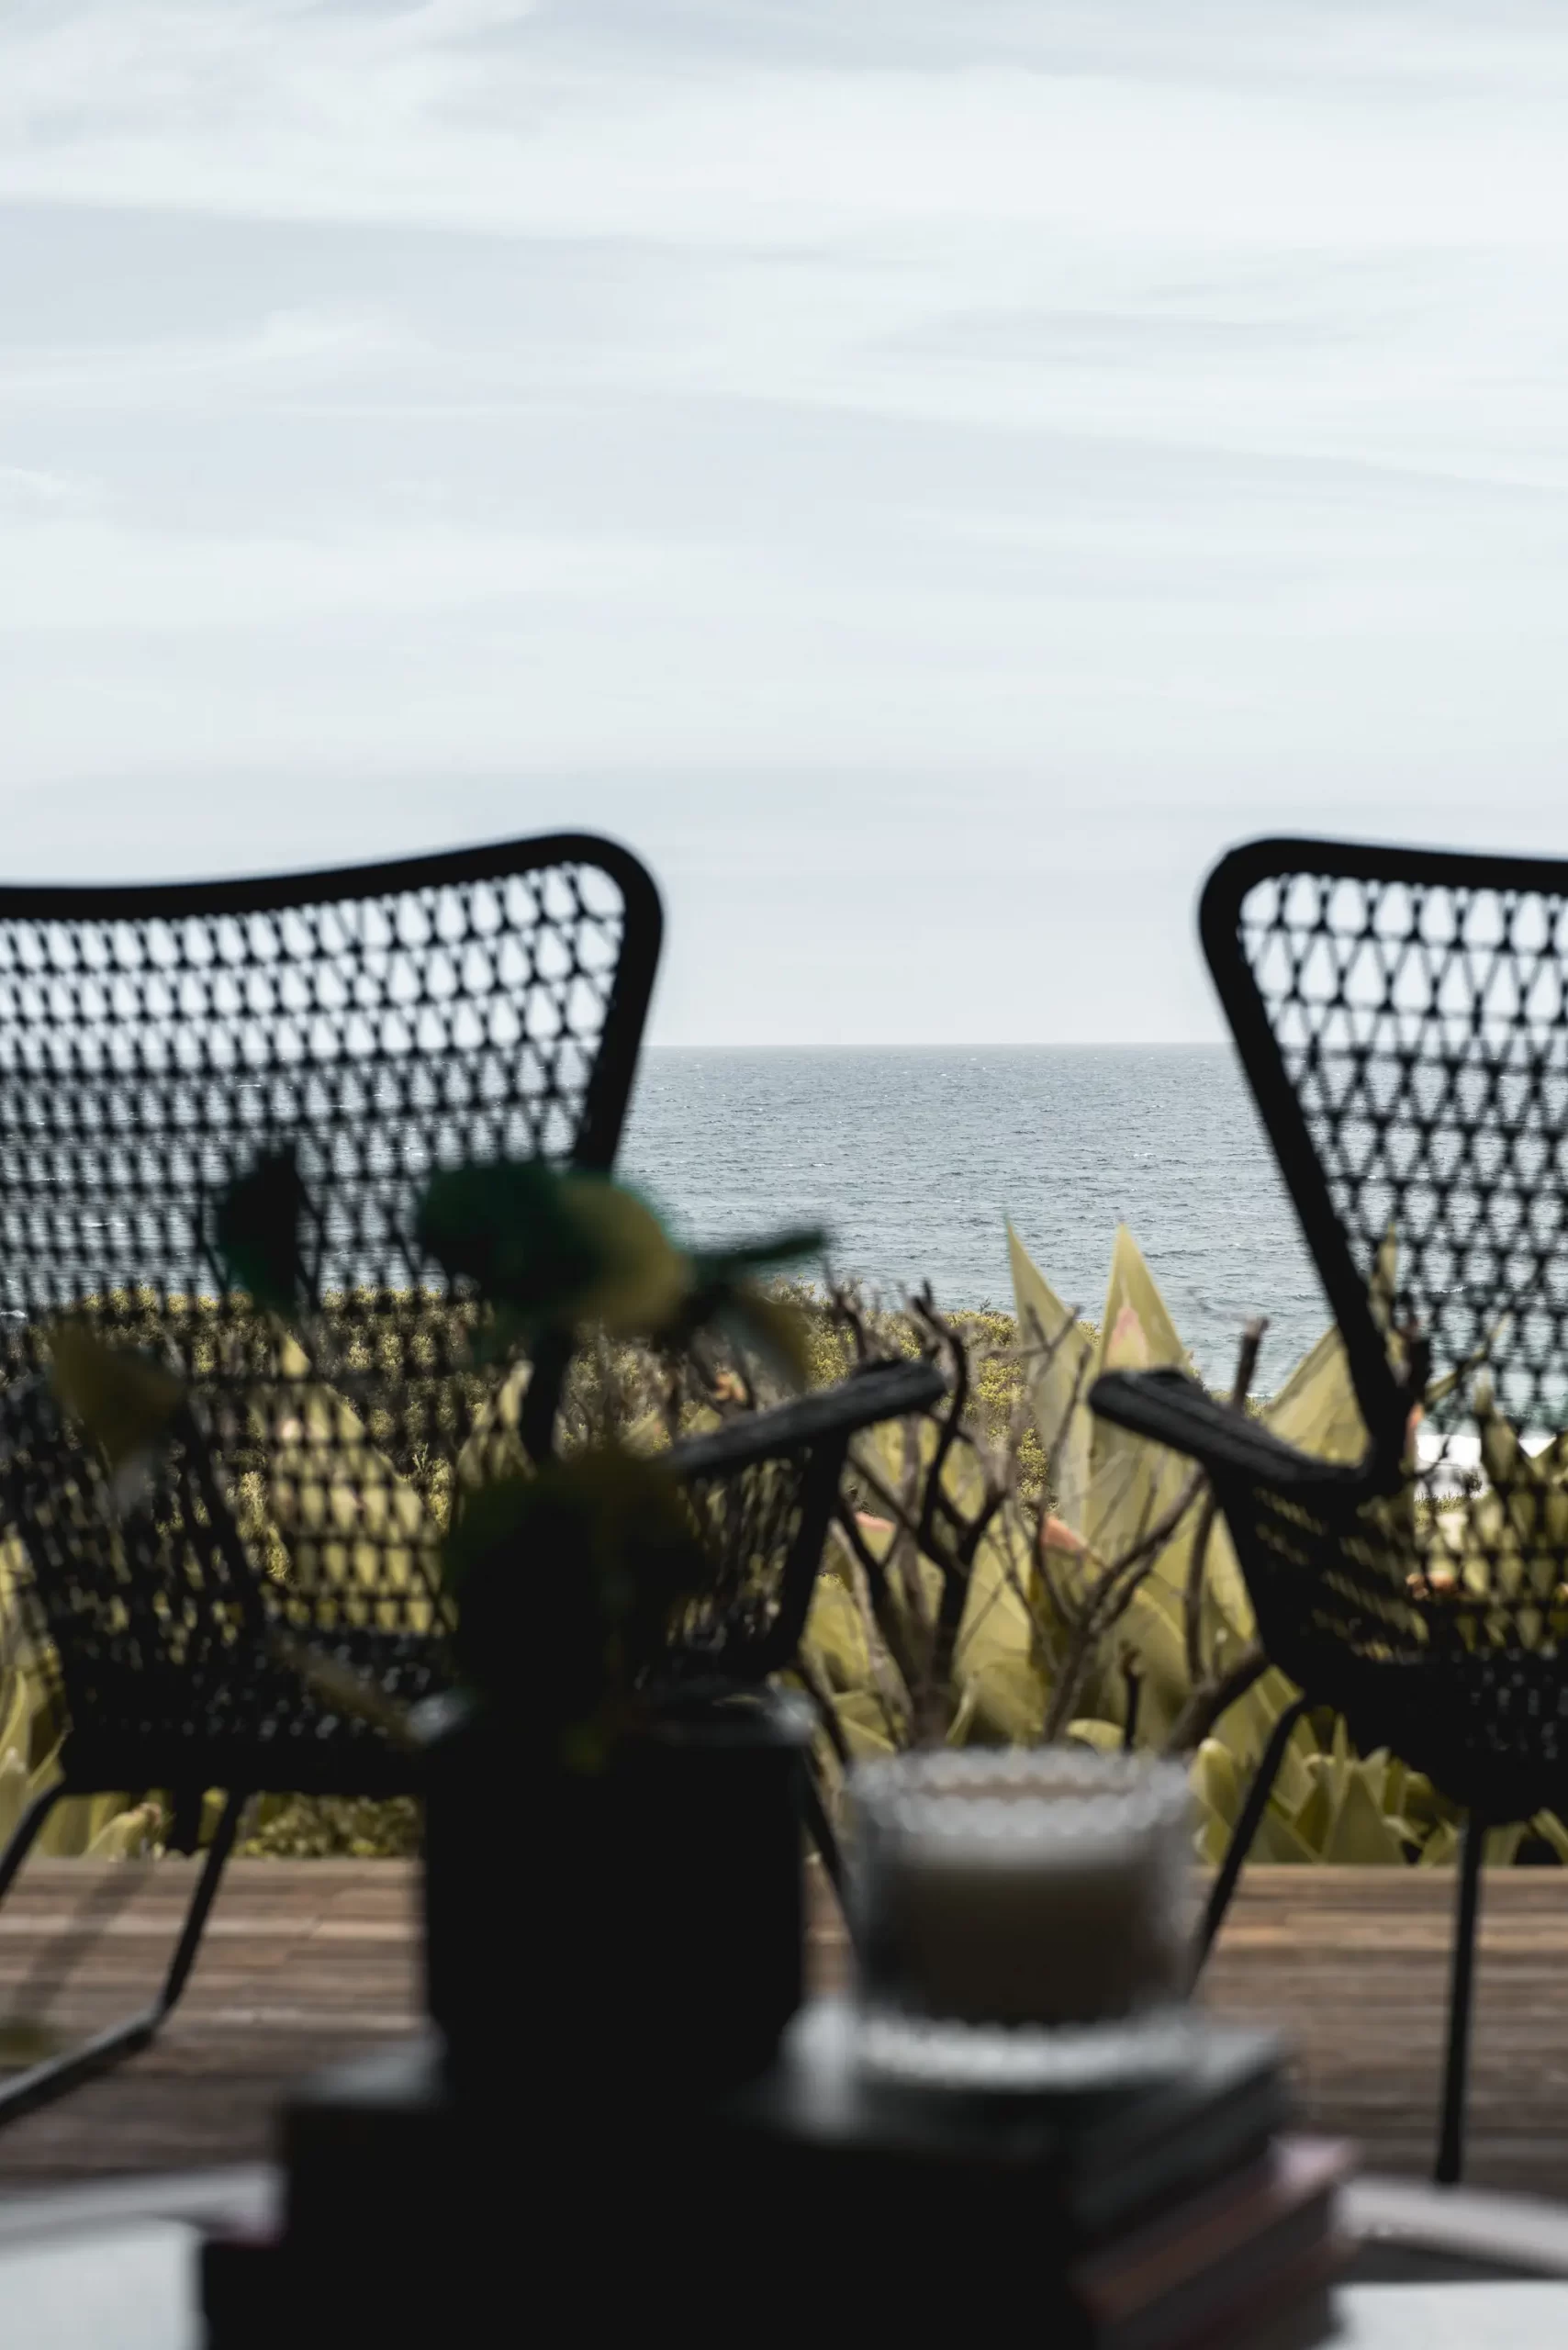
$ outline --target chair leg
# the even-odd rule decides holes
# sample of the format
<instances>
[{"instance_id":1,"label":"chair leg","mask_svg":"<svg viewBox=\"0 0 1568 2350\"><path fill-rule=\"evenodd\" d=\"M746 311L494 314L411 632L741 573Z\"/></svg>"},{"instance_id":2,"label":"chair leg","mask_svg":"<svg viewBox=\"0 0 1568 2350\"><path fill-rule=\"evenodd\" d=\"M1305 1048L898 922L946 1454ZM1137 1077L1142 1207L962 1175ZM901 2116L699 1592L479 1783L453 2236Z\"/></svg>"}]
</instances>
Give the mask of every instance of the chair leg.
<instances>
[{"instance_id":1,"label":"chair leg","mask_svg":"<svg viewBox=\"0 0 1568 2350\"><path fill-rule=\"evenodd\" d=\"M1448 2039L1439 2139L1434 2178L1439 2185L1458 2185L1462 2171L1470 2031L1474 1968L1474 1946L1479 1908L1481 1868L1485 1839L1485 1825L1472 1812L1467 1816L1460 1871L1455 1930L1451 1963Z\"/></svg>"},{"instance_id":2,"label":"chair leg","mask_svg":"<svg viewBox=\"0 0 1568 2350\"><path fill-rule=\"evenodd\" d=\"M0 2127L54 2100L80 2083L107 2070L126 2057L146 2048L179 1998L188 1978L221 1874L234 1844L246 1796L230 1793L205 1860L176 1947L157 1998L145 2009L100 2033L78 2048L37 2065L0 2083ZM25 1831L30 1843L46 1813L34 1821L30 1811L0 1865L0 1892L14 1874L22 1852L11 1856ZM50 1790L54 1797L65 1790Z\"/></svg>"},{"instance_id":3,"label":"chair leg","mask_svg":"<svg viewBox=\"0 0 1568 2350\"><path fill-rule=\"evenodd\" d=\"M1195 1983L1216 1939L1261 1821L1292 1732L1307 1707L1308 1699L1302 1695L1281 1714L1255 1774L1241 1813L1234 1830L1208 1901L1194 1948L1192 1975Z\"/></svg>"}]
</instances>

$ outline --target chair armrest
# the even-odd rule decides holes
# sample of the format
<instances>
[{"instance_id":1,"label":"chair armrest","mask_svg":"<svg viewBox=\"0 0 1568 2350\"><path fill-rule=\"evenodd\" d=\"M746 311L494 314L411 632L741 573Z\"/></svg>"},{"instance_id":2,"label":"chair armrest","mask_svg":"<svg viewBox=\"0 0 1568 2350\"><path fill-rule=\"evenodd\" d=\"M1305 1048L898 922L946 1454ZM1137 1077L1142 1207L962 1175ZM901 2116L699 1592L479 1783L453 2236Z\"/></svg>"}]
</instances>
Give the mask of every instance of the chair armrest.
<instances>
[{"instance_id":1,"label":"chair armrest","mask_svg":"<svg viewBox=\"0 0 1568 2350\"><path fill-rule=\"evenodd\" d=\"M946 1381L934 1362L910 1360L866 1366L832 1386L761 1413L743 1414L711 1434L675 1445L666 1458L677 1478L717 1499L713 1535L721 1556L726 1559L702 1623L688 1635L687 1653L678 1671L718 1675L730 1684L756 1684L791 1664L806 1621L853 1435L865 1427L931 1407L946 1391Z\"/></svg>"},{"instance_id":2,"label":"chair armrest","mask_svg":"<svg viewBox=\"0 0 1568 2350\"><path fill-rule=\"evenodd\" d=\"M671 1468L681 1480L721 1477L761 1460L787 1456L824 1442L847 1439L868 1427L929 1409L946 1391L946 1382L937 1365L924 1359L867 1365L834 1384L760 1412L742 1414L711 1433L678 1442L667 1456Z\"/></svg>"},{"instance_id":3,"label":"chair armrest","mask_svg":"<svg viewBox=\"0 0 1568 2350\"><path fill-rule=\"evenodd\" d=\"M1101 1375L1089 1393L1089 1404L1099 1416L1196 1460L1220 1483L1239 1483L1286 1493L1335 1493L1350 1500L1369 1495L1376 1487L1366 1461L1350 1464L1330 1462L1304 1452L1237 1407L1213 1397L1193 1378L1173 1367L1138 1371L1113 1371Z\"/></svg>"}]
</instances>

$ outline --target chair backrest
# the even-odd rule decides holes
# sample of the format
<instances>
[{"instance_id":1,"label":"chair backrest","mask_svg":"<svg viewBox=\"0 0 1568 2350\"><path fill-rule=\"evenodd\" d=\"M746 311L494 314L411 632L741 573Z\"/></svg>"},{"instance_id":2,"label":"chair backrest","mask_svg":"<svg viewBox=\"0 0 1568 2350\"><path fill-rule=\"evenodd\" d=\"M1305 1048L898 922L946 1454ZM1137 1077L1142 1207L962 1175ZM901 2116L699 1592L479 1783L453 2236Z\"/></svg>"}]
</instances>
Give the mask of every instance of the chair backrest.
<instances>
[{"instance_id":1,"label":"chair backrest","mask_svg":"<svg viewBox=\"0 0 1568 2350\"><path fill-rule=\"evenodd\" d=\"M759 1414L739 1416L711 1434L687 1439L673 1449L672 1465L688 1490L719 1571L712 1588L687 1619L677 1662L687 1673L721 1675L728 1681L756 1684L790 1664L801 1641L852 1437L871 1425L928 1409L945 1391L936 1365L923 1360L867 1366L833 1386Z\"/></svg>"},{"instance_id":2,"label":"chair backrest","mask_svg":"<svg viewBox=\"0 0 1568 2350\"><path fill-rule=\"evenodd\" d=\"M1475 1467L1476 1401L1495 1432L1504 1421L1528 1435L1568 1428L1568 864L1310 840L1264 840L1238 848L1215 868L1203 892L1203 943L1262 1118L1342 1335L1362 1412L1376 1448L1394 1460L1406 1444L1411 1395L1401 1366L1421 1360L1394 1332L1413 1332L1435 1379L1455 1373L1452 1389L1428 1410L1426 1477L1435 1486ZM1498 1465L1508 1438L1499 1432L1489 1446L1492 1483L1508 1483ZM1495 1400L1495 1421L1476 1382L1484 1372Z\"/></svg>"},{"instance_id":3,"label":"chair backrest","mask_svg":"<svg viewBox=\"0 0 1568 2350\"><path fill-rule=\"evenodd\" d=\"M186 1381L252 1553L300 1629L430 1628L431 1502L500 1375L473 1370L461 1304L414 1244L414 1208L431 1173L442 1165L505 1155L608 1169L621 1136L660 943L660 902L647 873L621 847L566 834L357 869L166 887L0 890L0 1361L12 1385L46 1367L48 1326L62 1315L84 1318L112 1343L144 1348ZM214 1247L214 1205L230 1180L292 1147L308 1205L308 1268L319 1306L295 1343L230 1286ZM212 1611L205 1637L232 1638L236 1564L209 1540L205 1503L163 1479L136 1528L139 1570L186 1619ZM115 1623L132 1528L106 1528L71 1547L76 1589L40 1592L58 1639L87 1611ZM60 1495L63 1461L34 1486Z\"/></svg>"}]
</instances>

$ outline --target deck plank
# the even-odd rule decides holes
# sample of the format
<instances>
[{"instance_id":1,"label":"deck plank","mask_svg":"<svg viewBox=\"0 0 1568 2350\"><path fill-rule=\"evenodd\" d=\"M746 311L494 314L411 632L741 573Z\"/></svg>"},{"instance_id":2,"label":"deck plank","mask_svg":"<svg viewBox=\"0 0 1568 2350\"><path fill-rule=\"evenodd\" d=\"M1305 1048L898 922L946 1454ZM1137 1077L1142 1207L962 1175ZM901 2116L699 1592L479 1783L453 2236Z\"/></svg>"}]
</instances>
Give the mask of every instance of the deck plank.
<instances>
[{"instance_id":1,"label":"deck plank","mask_svg":"<svg viewBox=\"0 0 1568 2350\"><path fill-rule=\"evenodd\" d=\"M154 2048L53 2108L0 2131L0 2185L20 2186L264 2158L277 2096L292 2077L411 2029L419 2014L418 1875L410 1863L261 1860L232 1864L185 2000ZM1445 2014L1452 1873L1260 1869L1249 1871L1204 1985L1212 2012L1276 2024L1293 2045L1304 2115L1312 2126L1357 2138L1372 2168L1422 2172L1431 2159ZM1516 1869L1485 1880L1473 2057L1471 2178L1475 2183L1568 2198L1568 1874ZM151 1991L194 1882L188 1862L148 1865L34 1862L0 1908L0 2017L22 2009L71 2034L107 2024ZM829 1897L813 1900L809 1965L822 1986L845 1979L845 1940Z\"/></svg>"}]
</instances>

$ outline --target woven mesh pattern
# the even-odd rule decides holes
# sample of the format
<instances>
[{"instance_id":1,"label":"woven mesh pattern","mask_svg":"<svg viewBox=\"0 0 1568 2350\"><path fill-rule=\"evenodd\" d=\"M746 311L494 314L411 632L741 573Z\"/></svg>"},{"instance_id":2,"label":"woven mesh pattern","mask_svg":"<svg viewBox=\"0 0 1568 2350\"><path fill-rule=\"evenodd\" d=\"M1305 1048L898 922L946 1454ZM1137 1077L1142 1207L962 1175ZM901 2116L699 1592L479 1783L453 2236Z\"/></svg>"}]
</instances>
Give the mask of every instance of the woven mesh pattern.
<instances>
[{"instance_id":1,"label":"woven mesh pattern","mask_svg":"<svg viewBox=\"0 0 1568 2350\"><path fill-rule=\"evenodd\" d=\"M1462 1366L1484 1349L1492 1382L1508 1416L1526 1429L1554 1432L1568 1426L1568 902L1555 892L1439 886L1297 874L1260 885L1243 905L1243 946L1291 1084L1305 1116L1351 1259L1369 1289L1387 1235L1397 1242L1397 1317L1417 1319L1429 1340L1435 1370Z\"/></svg>"},{"instance_id":2,"label":"woven mesh pattern","mask_svg":"<svg viewBox=\"0 0 1568 2350\"><path fill-rule=\"evenodd\" d=\"M836 1474L824 1478L819 1449L751 1461L729 1474L717 1473L693 1481L688 1488L695 1517L716 1570L711 1588L681 1626L678 1661L690 1672L721 1671L733 1677L760 1677L748 1661L767 1656L785 1606L792 1568L809 1551L809 1573L813 1578L825 1537L827 1515L836 1485ZM834 1472L843 1456L843 1438L832 1444Z\"/></svg>"},{"instance_id":3,"label":"woven mesh pattern","mask_svg":"<svg viewBox=\"0 0 1568 2350\"><path fill-rule=\"evenodd\" d=\"M929 1411L943 1393L943 1378L925 1360L867 1364L835 1385L762 1414L739 1416L715 1435L678 1446L673 1458L700 1526L714 1569L710 1586L681 1628L676 1666L692 1676L719 1672L731 1680L756 1681L788 1665L794 1657L819 1570L852 1436L880 1422Z\"/></svg>"},{"instance_id":4,"label":"woven mesh pattern","mask_svg":"<svg viewBox=\"0 0 1568 2350\"><path fill-rule=\"evenodd\" d=\"M405 1696L445 1676L434 1562L455 1463L503 1375L474 1367L475 1312L416 1251L416 1202L435 1168L502 1154L606 1166L618 1139L658 940L657 901L637 867L592 843L548 843L348 877L286 904L263 888L96 898L75 916L62 902L0 904L0 1339L10 1392L8 1499L24 1532L79 1740L133 1727L143 1742L210 1735L316 1751L359 1735L301 1698L296 1677L263 1666L257 1639L277 1628L339 1652ZM188 1419L134 1507L104 1491L100 1467L36 1402L50 1325L63 1313L87 1321L115 1346L143 1348L188 1386ZM230 1180L286 1146L294 1148L308 1203L303 1275L314 1306L290 1333L227 1285L213 1245L214 1203ZM350 1793L367 1784L359 1764L331 1762ZM293 1764L276 1784L315 1785Z\"/></svg>"},{"instance_id":5,"label":"woven mesh pattern","mask_svg":"<svg viewBox=\"0 0 1568 2350\"><path fill-rule=\"evenodd\" d=\"M1350 1510L1259 1494L1229 1504L1266 1639L1285 1669L1346 1710L1361 1744L1391 1743L1459 1796L1509 1818L1568 1795L1568 1695L1560 1647L1568 1623L1568 884L1558 867L1467 867L1463 859L1386 856L1323 850L1321 865L1254 878L1224 936L1208 923L1211 954L1264 1113L1354 1362L1364 1411L1405 1468L1397 1492Z\"/></svg>"}]
</instances>

